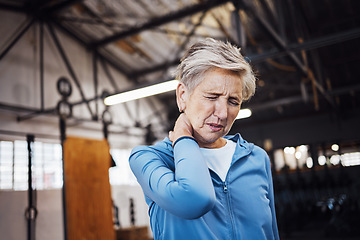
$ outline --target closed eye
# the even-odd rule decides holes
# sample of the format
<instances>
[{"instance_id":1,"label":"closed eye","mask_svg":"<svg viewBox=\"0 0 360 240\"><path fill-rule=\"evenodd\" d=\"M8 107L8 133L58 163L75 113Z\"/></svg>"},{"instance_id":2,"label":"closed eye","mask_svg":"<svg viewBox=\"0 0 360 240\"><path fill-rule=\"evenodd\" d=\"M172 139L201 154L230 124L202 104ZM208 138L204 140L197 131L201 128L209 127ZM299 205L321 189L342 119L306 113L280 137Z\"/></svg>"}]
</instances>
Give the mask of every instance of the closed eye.
<instances>
[{"instance_id":1,"label":"closed eye","mask_svg":"<svg viewBox=\"0 0 360 240\"><path fill-rule=\"evenodd\" d=\"M240 103L236 101L232 101L230 100L229 102L231 105L238 106L240 105Z\"/></svg>"},{"instance_id":2,"label":"closed eye","mask_svg":"<svg viewBox=\"0 0 360 240\"><path fill-rule=\"evenodd\" d=\"M209 95L204 97L207 99L211 100L215 100L219 97L216 95Z\"/></svg>"},{"instance_id":3,"label":"closed eye","mask_svg":"<svg viewBox=\"0 0 360 240\"><path fill-rule=\"evenodd\" d=\"M235 106L239 106L240 105L240 101L236 98L229 98L229 103Z\"/></svg>"}]
</instances>

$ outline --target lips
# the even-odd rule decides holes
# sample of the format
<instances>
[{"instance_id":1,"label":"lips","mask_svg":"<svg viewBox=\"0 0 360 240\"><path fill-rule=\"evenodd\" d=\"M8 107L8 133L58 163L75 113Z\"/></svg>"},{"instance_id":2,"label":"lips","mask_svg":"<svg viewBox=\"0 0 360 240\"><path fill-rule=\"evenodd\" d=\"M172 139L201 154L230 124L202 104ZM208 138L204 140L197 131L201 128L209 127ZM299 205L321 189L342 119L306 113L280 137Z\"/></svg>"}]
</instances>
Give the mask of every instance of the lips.
<instances>
[{"instance_id":1,"label":"lips","mask_svg":"<svg viewBox=\"0 0 360 240\"><path fill-rule=\"evenodd\" d=\"M223 125L212 123L208 123L208 127L209 126L211 130L216 132L222 130L223 126Z\"/></svg>"}]
</instances>

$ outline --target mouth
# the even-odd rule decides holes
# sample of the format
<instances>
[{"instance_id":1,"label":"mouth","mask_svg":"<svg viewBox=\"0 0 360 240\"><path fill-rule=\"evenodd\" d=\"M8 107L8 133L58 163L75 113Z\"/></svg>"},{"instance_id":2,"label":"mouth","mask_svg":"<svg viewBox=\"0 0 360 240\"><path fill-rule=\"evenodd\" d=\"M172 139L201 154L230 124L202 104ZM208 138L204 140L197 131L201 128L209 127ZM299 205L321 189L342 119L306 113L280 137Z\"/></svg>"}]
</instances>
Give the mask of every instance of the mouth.
<instances>
[{"instance_id":1,"label":"mouth","mask_svg":"<svg viewBox=\"0 0 360 240\"><path fill-rule=\"evenodd\" d=\"M212 131L217 132L223 129L224 126L219 124L211 123L206 124L209 126Z\"/></svg>"}]
</instances>

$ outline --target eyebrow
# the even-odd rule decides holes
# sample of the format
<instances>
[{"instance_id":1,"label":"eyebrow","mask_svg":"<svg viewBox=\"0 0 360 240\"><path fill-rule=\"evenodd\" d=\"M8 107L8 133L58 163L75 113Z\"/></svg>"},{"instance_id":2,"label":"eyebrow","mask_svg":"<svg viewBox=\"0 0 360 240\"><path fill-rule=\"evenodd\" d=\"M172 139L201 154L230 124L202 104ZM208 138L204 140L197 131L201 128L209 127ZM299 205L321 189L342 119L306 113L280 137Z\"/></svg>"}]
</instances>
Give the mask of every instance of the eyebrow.
<instances>
[{"instance_id":1,"label":"eyebrow","mask_svg":"<svg viewBox=\"0 0 360 240\"><path fill-rule=\"evenodd\" d=\"M229 98L231 99L235 99L236 100L241 101L241 98L237 97L230 96Z\"/></svg>"},{"instance_id":2,"label":"eyebrow","mask_svg":"<svg viewBox=\"0 0 360 240\"><path fill-rule=\"evenodd\" d=\"M208 91L204 93L206 94L218 96L222 95L222 93L212 92L213 91ZM238 101L241 101L242 97L243 96L234 96L230 95L229 98L230 99L234 99Z\"/></svg>"}]
</instances>

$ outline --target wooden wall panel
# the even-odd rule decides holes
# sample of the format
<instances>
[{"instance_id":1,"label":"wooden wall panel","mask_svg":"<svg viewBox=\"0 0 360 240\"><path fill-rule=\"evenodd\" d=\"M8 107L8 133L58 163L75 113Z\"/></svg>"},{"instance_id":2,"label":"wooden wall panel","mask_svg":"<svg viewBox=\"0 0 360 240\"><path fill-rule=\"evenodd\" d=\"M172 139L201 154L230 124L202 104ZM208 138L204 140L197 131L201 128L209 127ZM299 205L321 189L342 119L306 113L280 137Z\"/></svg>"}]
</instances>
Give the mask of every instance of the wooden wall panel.
<instances>
[{"instance_id":1,"label":"wooden wall panel","mask_svg":"<svg viewBox=\"0 0 360 240\"><path fill-rule=\"evenodd\" d=\"M64 174L65 194L66 212L67 240L99 240L97 239L111 240L115 240L115 232L113 227L111 190L109 180L108 170L110 166L110 156L108 143L104 139L103 141L80 138L68 137L64 144Z\"/></svg>"}]
</instances>

